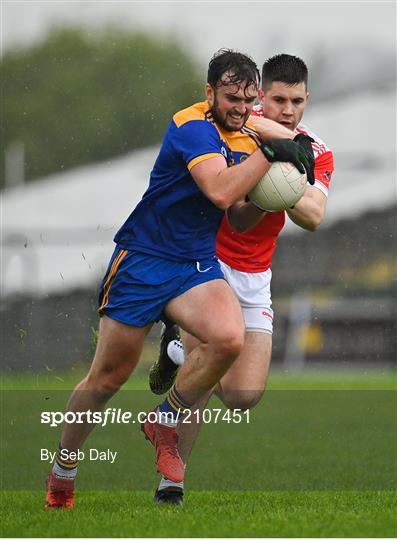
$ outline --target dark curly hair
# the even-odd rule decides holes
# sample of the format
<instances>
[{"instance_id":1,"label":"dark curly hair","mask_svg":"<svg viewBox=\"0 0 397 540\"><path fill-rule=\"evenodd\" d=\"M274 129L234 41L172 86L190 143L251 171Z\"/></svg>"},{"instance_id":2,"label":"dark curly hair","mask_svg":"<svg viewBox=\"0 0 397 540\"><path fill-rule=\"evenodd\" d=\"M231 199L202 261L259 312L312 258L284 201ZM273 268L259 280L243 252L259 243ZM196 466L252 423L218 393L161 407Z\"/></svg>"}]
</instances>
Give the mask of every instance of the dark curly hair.
<instances>
[{"instance_id":1,"label":"dark curly hair","mask_svg":"<svg viewBox=\"0 0 397 540\"><path fill-rule=\"evenodd\" d=\"M248 56L239 52L229 49L219 49L210 60L207 77L207 82L214 88L226 84L222 80L222 76L228 72L227 84L240 84L245 83L246 88L252 84L258 87L260 79L260 74L257 66L253 60Z\"/></svg>"}]
</instances>

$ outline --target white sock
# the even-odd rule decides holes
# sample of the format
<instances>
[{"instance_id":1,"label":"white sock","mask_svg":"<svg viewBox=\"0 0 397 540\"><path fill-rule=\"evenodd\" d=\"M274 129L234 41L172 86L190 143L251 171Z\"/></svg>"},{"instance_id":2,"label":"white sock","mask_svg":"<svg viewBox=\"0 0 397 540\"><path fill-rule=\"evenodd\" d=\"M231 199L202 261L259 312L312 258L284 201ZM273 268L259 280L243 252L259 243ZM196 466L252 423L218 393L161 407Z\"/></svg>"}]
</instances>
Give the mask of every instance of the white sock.
<instances>
[{"instance_id":1,"label":"white sock","mask_svg":"<svg viewBox=\"0 0 397 540\"><path fill-rule=\"evenodd\" d=\"M173 340L168 344L167 349L167 353L168 355L175 364L179 366L182 366L184 362L184 352L183 345L181 340Z\"/></svg>"},{"instance_id":2,"label":"white sock","mask_svg":"<svg viewBox=\"0 0 397 540\"><path fill-rule=\"evenodd\" d=\"M170 487L177 487L183 489L184 487L184 482L176 483L163 477L162 476L158 489L161 490Z\"/></svg>"},{"instance_id":3,"label":"white sock","mask_svg":"<svg viewBox=\"0 0 397 540\"><path fill-rule=\"evenodd\" d=\"M52 469L53 474L59 478L68 479L75 479L75 478L77 474L77 466L71 469L65 469L60 466L57 462L55 462Z\"/></svg>"}]
</instances>

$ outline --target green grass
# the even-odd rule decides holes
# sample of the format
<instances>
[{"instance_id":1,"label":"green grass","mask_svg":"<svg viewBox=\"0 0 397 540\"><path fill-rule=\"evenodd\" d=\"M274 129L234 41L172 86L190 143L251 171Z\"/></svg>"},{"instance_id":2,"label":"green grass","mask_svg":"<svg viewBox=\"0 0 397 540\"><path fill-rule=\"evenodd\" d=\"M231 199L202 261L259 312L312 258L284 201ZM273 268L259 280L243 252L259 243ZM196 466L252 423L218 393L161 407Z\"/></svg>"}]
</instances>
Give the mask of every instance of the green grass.
<instances>
[{"instance_id":1,"label":"green grass","mask_svg":"<svg viewBox=\"0 0 397 540\"><path fill-rule=\"evenodd\" d=\"M348 390L352 389L389 390L397 390L397 370L390 369L381 371L371 370L329 370L305 371L301 373L287 373L276 368L271 371L267 388L277 390L290 390L323 389ZM2 389L38 389L71 390L87 373L89 367L83 367L70 371L63 372L49 371L37 373L11 372L1 372L0 384ZM123 389L138 390L148 390L147 369L137 371L124 386ZM152 358L154 353L147 356Z\"/></svg>"},{"instance_id":2,"label":"green grass","mask_svg":"<svg viewBox=\"0 0 397 540\"><path fill-rule=\"evenodd\" d=\"M63 410L69 391L80 378L82 373L31 375L5 375L2 381L2 517L1 524L2 536L13 537L334 537L392 537L397 535L396 505L397 453L396 384L395 373L322 372L291 375L273 372L263 402L252 411L249 424L207 424L203 429L188 468L186 501L183 508L166 508L155 506L152 498L158 479L153 467L154 453L135 425L95 428L86 447L116 449L120 455L114 465L83 461L77 483L76 509L72 512L43 510L44 493L43 484L49 465L39 460L39 448L55 449L61 429L39 424L40 410ZM146 390L146 378L141 375L133 379L111 402L111 406L133 411L149 409L157 400ZM220 407L215 399L209 407Z\"/></svg>"},{"instance_id":3,"label":"green grass","mask_svg":"<svg viewBox=\"0 0 397 540\"><path fill-rule=\"evenodd\" d=\"M385 492L271 492L189 492L184 505L181 509L155 506L150 492L110 492L82 493L76 497L76 508L73 512L63 511L43 511L42 506L42 494L25 492L5 494L4 499L7 507L2 520L3 536L14 537L230 537L394 537L397 531L395 494Z\"/></svg>"}]
</instances>

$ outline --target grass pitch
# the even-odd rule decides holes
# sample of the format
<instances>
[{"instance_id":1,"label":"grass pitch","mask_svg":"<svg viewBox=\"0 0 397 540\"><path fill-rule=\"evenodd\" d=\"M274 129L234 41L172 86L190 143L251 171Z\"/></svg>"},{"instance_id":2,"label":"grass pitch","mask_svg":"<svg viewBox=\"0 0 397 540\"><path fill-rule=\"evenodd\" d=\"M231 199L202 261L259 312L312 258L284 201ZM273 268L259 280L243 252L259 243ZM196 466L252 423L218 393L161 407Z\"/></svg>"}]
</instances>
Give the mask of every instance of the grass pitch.
<instances>
[{"instance_id":1,"label":"grass pitch","mask_svg":"<svg viewBox=\"0 0 397 540\"><path fill-rule=\"evenodd\" d=\"M262 403L253 410L249 425L211 424L204 426L189 467L185 503L182 508L157 507L153 502L153 493L159 477L154 473L152 449L143 439L136 426L113 426L109 429L96 429L90 438L90 446L102 448L115 447L121 456L115 465L82 462L77 484L76 507L74 511L44 511L44 478L50 466L39 461L38 452L41 446L55 448L61 429L39 425L37 413L44 408L62 411L69 389L79 380L79 375L9 376L3 378L2 510L1 531L3 537L356 537L393 537L397 535L396 464L397 446L395 376L388 374L335 373L290 377L274 373ZM136 378L111 402L112 406L145 411L154 404L153 397L145 391L146 379ZM209 406L219 407L216 401Z\"/></svg>"},{"instance_id":2,"label":"grass pitch","mask_svg":"<svg viewBox=\"0 0 397 540\"><path fill-rule=\"evenodd\" d=\"M2 521L3 535L10 537L325 537L392 537L396 535L395 496L391 493L381 492L188 492L183 508L155 507L151 492L133 492L88 492L77 494L75 511L43 511L42 506L43 494L35 492L9 493L5 496L6 510Z\"/></svg>"}]
</instances>

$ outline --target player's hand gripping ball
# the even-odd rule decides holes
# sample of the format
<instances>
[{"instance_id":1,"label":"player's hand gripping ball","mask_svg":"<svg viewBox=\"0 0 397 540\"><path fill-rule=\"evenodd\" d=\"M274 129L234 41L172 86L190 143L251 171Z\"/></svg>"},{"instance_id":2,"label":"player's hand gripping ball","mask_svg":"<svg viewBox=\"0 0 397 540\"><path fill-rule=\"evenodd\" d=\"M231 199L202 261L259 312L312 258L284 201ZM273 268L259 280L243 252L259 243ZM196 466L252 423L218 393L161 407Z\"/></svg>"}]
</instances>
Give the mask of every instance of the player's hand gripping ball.
<instances>
[{"instance_id":1,"label":"player's hand gripping ball","mask_svg":"<svg viewBox=\"0 0 397 540\"><path fill-rule=\"evenodd\" d=\"M315 160L311 143L314 142L312 138L299 133L292 142L290 139L279 139L263 142L260 148L268 161L274 163L254 188L248 193L248 198L260 209L268 211L279 211L290 208L296 204L304 194L307 182L313 185L315 180L314 174Z\"/></svg>"}]
</instances>

